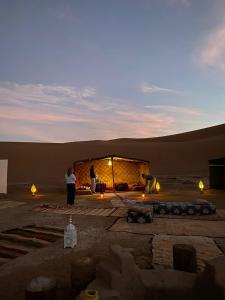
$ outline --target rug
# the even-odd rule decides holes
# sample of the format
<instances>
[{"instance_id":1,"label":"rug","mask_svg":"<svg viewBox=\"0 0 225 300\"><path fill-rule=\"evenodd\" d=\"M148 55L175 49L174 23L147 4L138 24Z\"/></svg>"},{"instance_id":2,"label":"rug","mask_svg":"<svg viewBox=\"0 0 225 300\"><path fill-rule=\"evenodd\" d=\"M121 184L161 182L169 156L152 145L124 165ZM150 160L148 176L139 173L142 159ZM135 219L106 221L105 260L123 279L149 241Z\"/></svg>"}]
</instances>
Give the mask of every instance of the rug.
<instances>
[{"instance_id":1,"label":"rug","mask_svg":"<svg viewBox=\"0 0 225 300\"><path fill-rule=\"evenodd\" d=\"M26 202L9 201L2 200L0 202L0 209L10 208L15 207L26 204Z\"/></svg>"},{"instance_id":2,"label":"rug","mask_svg":"<svg viewBox=\"0 0 225 300\"><path fill-rule=\"evenodd\" d=\"M205 264L205 260L209 260L214 258L222 254L222 253L213 240L213 239L207 237L185 236L174 236L162 235L154 236L152 243L153 259L153 264L155 267L159 266L163 266L167 268L173 268L173 245L178 244L185 244L193 246L196 250L197 264L198 273L204 270Z\"/></svg>"},{"instance_id":3,"label":"rug","mask_svg":"<svg viewBox=\"0 0 225 300\"><path fill-rule=\"evenodd\" d=\"M122 232L126 232L138 234L148 235L163 234L167 235L190 236L194 236L217 237L225 237L225 221L212 221L204 220L174 219L154 218L153 223L145 224L132 223L128 223L125 218L121 218L108 229L111 231Z\"/></svg>"},{"instance_id":4,"label":"rug","mask_svg":"<svg viewBox=\"0 0 225 300\"><path fill-rule=\"evenodd\" d=\"M46 205L39 207L35 208L35 211L42 212L54 213L58 214L62 214L73 215L73 214L78 215L98 216L103 216L105 217L112 216L112 214L116 212L116 210L119 210L119 208L92 208L76 207L76 206L71 208L56 206L44 206ZM120 215L122 214L118 211L118 214Z\"/></svg>"}]
</instances>

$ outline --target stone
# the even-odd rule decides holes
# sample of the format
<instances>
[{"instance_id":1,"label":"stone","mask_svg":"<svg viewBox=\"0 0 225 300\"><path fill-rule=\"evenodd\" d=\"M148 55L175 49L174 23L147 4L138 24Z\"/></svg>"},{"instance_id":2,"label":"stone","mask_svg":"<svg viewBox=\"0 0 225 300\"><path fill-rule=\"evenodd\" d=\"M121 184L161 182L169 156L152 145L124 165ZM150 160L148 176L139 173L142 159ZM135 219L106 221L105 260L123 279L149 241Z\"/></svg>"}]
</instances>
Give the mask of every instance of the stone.
<instances>
[{"instance_id":1,"label":"stone","mask_svg":"<svg viewBox=\"0 0 225 300\"><path fill-rule=\"evenodd\" d=\"M152 267L152 259L150 257L144 256L143 255L141 256L136 257L135 262L137 266L141 269L151 269Z\"/></svg>"},{"instance_id":2,"label":"stone","mask_svg":"<svg viewBox=\"0 0 225 300\"><path fill-rule=\"evenodd\" d=\"M175 270L178 270L188 272L196 273L197 271L196 253L196 249L193 246L185 244L177 244L173 245L173 266Z\"/></svg>"},{"instance_id":3,"label":"stone","mask_svg":"<svg viewBox=\"0 0 225 300\"><path fill-rule=\"evenodd\" d=\"M198 296L200 299L209 300L224 300L225 298L225 256L221 255L211 260L206 261L205 263L205 267L204 271L200 274L199 275L196 281L195 290L196 288Z\"/></svg>"},{"instance_id":4,"label":"stone","mask_svg":"<svg viewBox=\"0 0 225 300\"><path fill-rule=\"evenodd\" d=\"M76 295L82 290L92 281L95 279L95 275L96 271L94 260L90 257L86 257L75 258L72 260L71 267L71 286L73 294L74 295Z\"/></svg>"},{"instance_id":5,"label":"stone","mask_svg":"<svg viewBox=\"0 0 225 300\"><path fill-rule=\"evenodd\" d=\"M117 291L123 300L134 300L138 299L140 300L145 299L145 290L141 280L140 274L140 270L137 266L132 255L131 254L129 249L123 248L117 245L113 245L111 248L111 254L108 260L99 264L97 267L96 278L101 284L101 288L106 288Z\"/></svg>"},{"instance_id":6,"label":"stone","mask_svg":"<svg viewBox=\"0 0 225 300\"><path fill-rule=\"evenodd\" d=\"M55 300L56 298L56 280L52 278L40 276L39 277L33 278L27 286L25 293L25 296L26 300Z\"/></svg>"},{"instance_id":7,"label":"stone","mask_svg":"<svg viewBox=\"0 0 225 300\"><path fill-rule=\"evenodd\" d=\"M193 289L197 275L192 273L185 272L174 270L141 270L141 276L143 284L146 290L147 295L147 299L161 300L170 299L183 300L190 299L194 299Z\"/></svg>"}]
</instances>

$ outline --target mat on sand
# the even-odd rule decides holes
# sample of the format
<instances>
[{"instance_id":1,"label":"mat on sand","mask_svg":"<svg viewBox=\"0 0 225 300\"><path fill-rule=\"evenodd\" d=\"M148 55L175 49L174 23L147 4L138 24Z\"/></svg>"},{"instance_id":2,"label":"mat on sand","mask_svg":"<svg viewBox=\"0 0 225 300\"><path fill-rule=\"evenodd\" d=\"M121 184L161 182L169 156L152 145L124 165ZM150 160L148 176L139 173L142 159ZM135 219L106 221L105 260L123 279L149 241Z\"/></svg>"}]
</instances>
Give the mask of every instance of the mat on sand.
<instances>
[{"instance_id":1,"label":"mat on sand","mask_svg":"<svg viewBox=\"0 0 225 300\"><path fill-rule=\"evenodd\" d=\"M153 254L153 266L161 265L166 267L173 268L173 246L176 244L181 244L192 245L196 250L198 271L203 271L205 264L205 260L209 260L214 258L222 254L220 250L216 245L212 239L207 237L191 236L177 236L159 235L155 235L152 242L153 250L152 248Z\"/></svg>"},{"instance_id":2,"label":"mat on sand","mask_svg":"<svg viewBox=\"0 0 225 300\"><path fill-rule=\"evenodd\" d=\"M189 235L194 236L219 237L225 237L225 221L214 221L202 220L178 219L174 219L154 218L153 223L140 224L136 223L128 223L125 218L121 218L109 228L110 231L123 232L127 232L131 233L151 235L158 234L189 236Z\"/></svg>"}]
</instances>

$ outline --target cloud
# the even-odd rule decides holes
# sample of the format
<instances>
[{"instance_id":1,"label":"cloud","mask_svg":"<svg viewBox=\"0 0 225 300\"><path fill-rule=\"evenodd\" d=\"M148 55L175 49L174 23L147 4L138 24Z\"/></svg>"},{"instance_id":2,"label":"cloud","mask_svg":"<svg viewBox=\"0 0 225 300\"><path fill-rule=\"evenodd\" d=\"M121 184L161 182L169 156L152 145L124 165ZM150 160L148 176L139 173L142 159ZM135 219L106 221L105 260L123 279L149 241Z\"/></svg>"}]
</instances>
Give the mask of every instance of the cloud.
<instances>
[{"instance_id":1,"label":"cloud","mask_svg":"<svg viewBox=\"0 0 225 300\"><path fill-rule=\"evenodd\" d=\"M200 61L202 64L212 68L218 69L224 71L225 71L225 23L224 23L207 37L205 41L203 42L203 46L201 50L200 51Z\"/></svg>"},{"instance_id":2,"label":"cloud","mask_svg":"<svg viewBox=\"0 0 225 300\"><path fill-rule=\"evenodd\" d=\"M203 113L193 108L180 106L166 105L148 105L144 107L147 108L155 110L158 110L162 112L172 113L186 115L198 116L203 115Z\"/></svg>"},{"instance_id":3,"label":"cloud","mask_svg":"<svg viewBox=\"0 0 225 300\"><path fill-rule=\"evenodd\" d=\"M143 85L142 83L141 89L142 93L146 94L149 93L177 93L178 91L171 89L160 87L156 85L145 83Z\"/></svg>"},{"instance_id":4,"label":"cloud","mask_svg":"<svg viewBox=\"0 0 225 300\"><path fill-rule=\"evenodd\" d=\"M140 137L140 138L157 136L175 133L178 127L182 129L182 124L178 125L177 116L173 113L177 111L175 107L159 106L154 106L154 109L148 110L139 104L134 104L126 100L100 96L94 87L82 87L80 88L68 86L35 84L22 84L6 82L0 83L0 140L32 141L55 142L64 142L80 140L102 139L104 140L122 137ZM189 121L191 112L184 109L180 111L182 122ZM191 122L193 123L195 116L193 112Z\"/></svg>"}]
</instances>

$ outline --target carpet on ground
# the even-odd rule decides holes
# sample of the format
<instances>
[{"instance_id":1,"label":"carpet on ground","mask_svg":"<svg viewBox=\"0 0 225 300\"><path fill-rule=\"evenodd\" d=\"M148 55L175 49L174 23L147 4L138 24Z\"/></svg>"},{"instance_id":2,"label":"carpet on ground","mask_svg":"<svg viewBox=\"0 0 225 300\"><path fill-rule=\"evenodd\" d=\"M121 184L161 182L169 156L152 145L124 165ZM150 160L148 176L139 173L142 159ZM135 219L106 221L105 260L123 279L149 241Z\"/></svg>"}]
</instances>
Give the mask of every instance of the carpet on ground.
<instances>
[{"instance_id":1,"label":"carpet on ground","mask_svg":"<svg viewBox=\"0 0 225 300\"><path fill-rule=\"evenodd\" d=\"M142 224L134 223L128 223L125 218L121 218L109 228L110 231L121 232L127 232L132 233L149 235L160 234L170 235L191 236L219 237L225 237L225 221L216 221L202 220L178 219L174 219L154 218L154 221L151 223Z\"/></svg>"}]
</instances>

